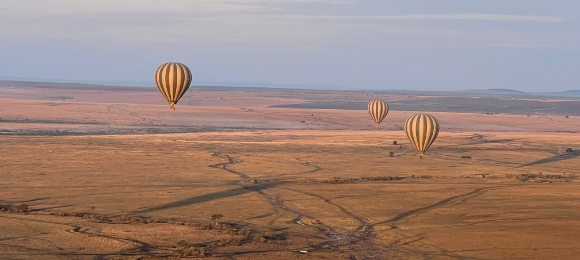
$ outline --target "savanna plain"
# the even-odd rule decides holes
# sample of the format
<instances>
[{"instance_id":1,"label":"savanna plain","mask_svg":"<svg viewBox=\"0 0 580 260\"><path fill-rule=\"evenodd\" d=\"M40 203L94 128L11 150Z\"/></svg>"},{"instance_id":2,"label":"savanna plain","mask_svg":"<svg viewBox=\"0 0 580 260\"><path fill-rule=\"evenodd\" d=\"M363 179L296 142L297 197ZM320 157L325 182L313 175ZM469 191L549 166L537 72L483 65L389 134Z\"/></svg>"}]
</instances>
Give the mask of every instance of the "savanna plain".
<instances>
[{"instance_id":1,"label":"savanna plain","mask_svg":"<svg viewBox=\"0 0 580 260\"><path fill-rule=\"evenodd\" d=\"M191 87L172 112L156 88L0 81L0 259L365 259L576 259L580 253L580 135L580 100L499 93L475 94L393 92L371 92L252 88ZM406 119L419 111L435 115L442 128L438 138L423 158L419 158L402 129ZM367 102L383 98L392 108L378 130L365 110Z\"/></svg>"}]
</instances>

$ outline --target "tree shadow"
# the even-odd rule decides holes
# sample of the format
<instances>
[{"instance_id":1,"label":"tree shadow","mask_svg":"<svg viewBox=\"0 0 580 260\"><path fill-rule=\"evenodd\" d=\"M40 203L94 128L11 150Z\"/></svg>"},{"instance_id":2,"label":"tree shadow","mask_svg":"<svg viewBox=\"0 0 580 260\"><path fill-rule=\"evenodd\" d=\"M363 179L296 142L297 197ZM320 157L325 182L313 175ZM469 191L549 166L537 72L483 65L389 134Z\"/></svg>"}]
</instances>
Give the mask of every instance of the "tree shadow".
<instances>
[{"instance_id":1,"label":"tree shadow","mask_svg":"<svg viewBox=\"0 0 580 260\"><path fill-rule=\"evenodd\" d=\"M46 200L50 199L50 197L39 197L41 198L36 198L27 200L15 201L9 202L11 201L4 201L0 200L0 202L4 203L13 204L19 204L33 202L37 201Z\"/></svg>"},{"instance_id":2,"label":"tree shadow","mask_svg":"<svg viewBox=\"0 0 580 260\"><path fill-rule=\"evenodd\" d=\"M510 139L498 139L492 140L486 139L483 141L481 142L486 143L504 143L508 142L507 143L518 140L519 139L512 138Z\"/></svg>"},{"instance_id":3,"label":"tree shadow","mask_svg":"<svg viewBox=\"0 0 580 260\"><path fill-rule=\"evenodd\" d=\"M517 168L523 167L536 165L548 163L561 161L580 157L580 151L576 151L572 152L569 152L565 154L561 154L557 155L547 158L542 159L529 163L520 166Z\"/></svg>"},{"instance_id":4,"label":"tree shadow","mask_svg":"<svg viewBox=\"0 0 580 260\"><path fill-rule=\"evenodd\" d=\"M28 236L20 236L16 237L12 237L0 238L0 242L3 241L7 241L19 239L27 239L30 237Z\"/></svg>"},{"instance_id":5,"label":"tree shadow","mask_svg":"<svg viewBox=\"0 0 580 260\"><path fill-rule=\"evenodd\" d=\"M270 182L265 185L260 184L256 185L250 185L233 189L226 190L202 195L188 198L157 206L148 208L140 209L131 212L130 214L140 214L169 209L187 206L221 199L232 197L249 193L254 192L258 192L278 185L283 182Z\"/></svg>"},{"instance_id":6,"label":"tree shadow","mask_svg":"<svg viewBox=\"0 0 580 260\"><path fill-rule=\"evenodd\" d=\"M269 217L275 214L271 213L266 213L268 214L264 214L256 216L246 219L247 220L257 219Z\"/></svg>"},{"instance_id":7,"label":"tree shadow","mask_svg":"<svg viewBox=\"0 0 580 260\"><path fill-rule=\"evenodd\" d=\"M29 209L29 212L37 212L50 210L54 209L70 207L76 206L73 204L67 204L69 205L54 206L50 207L38 208L33 209Z\"/></svg>"},{"instance_id":8,"label":"tree shadow","mask_svg":"<svg viewBox=\"0 0 580 260\"><path fill-rule=\"evenodd\" d=\"M437 146L437 148L454 148L462 146L468 146L481 144L492 143L508 143L519 140L514 138L506 139L485 139L481 138L483 139L470 139L470 142L463 143L459 144L453 144L449 145Z\"/></svg>"},{"instance_id":9,"label":"tree shadow","mask_svg":"<svg viewBox=\"0 0 580 260\"><path fill-rule=\"evenodd\" d=\"M50 197L39 197L41 198L36 198L28 200L20 201L16 202L19 203L26 203L33 202L37 201L50 199Z\"/></svg>"}]
</instances>

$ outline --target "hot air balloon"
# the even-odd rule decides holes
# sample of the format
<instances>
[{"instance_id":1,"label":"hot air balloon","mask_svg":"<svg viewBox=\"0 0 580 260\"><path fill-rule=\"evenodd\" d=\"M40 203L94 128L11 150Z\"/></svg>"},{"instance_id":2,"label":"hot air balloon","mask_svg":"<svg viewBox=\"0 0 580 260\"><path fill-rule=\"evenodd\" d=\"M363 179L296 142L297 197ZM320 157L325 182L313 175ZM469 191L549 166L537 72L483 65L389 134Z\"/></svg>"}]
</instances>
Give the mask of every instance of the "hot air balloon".
<instances>
[{"instance_id":1,"label":"hot air balloon","mask_svg":"<svg viewBox=\"0 0 580 260\"><path fill-rule=\"evenodd\" d=\"M192 80L192 76L190 71L188 67L183 64L179 63L170 62L162 65L157 69L155 76L156 83L160 91L165 98L169 104L171 110L175 110L174 106L184 94L190 86Z\"/></svg>"},{"instance_id":2,"label":"hot air balloon","mask_svg":"<svg viewBox=\"0 0 580 260\"><path fill-rule=\"evenodd\" d=\"M377 129L379 125L386 116L389 110L388 104L385 102L381 100L374 100L368 104L368 111L371 117L374 121L376 124Z\"/></svg>"},{"instance_id":3,"label":"hot air balloon","mask_svg":"<svg viewBox=\"0 0 580 260\"><path fill-rule=\"evenodd\" d=\"M408 118L405 124L405 131L410 141L416 149L420 156L421 157L429 148L433 143L437 137L439 132L439 124L436 118L428 114L416 114Z\"/></svg>"}]
</instances>

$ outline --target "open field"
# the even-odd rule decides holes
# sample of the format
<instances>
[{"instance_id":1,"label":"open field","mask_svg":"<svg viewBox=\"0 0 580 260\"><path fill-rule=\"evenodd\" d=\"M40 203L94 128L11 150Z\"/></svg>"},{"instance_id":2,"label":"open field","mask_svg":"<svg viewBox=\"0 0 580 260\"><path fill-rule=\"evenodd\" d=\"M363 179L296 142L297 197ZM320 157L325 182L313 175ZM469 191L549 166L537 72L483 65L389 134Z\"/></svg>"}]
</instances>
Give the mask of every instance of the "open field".
<instances>
[{"instance_id":1,"label":"open field","mask_svg":"<svg viewBox=\"0 0 580 260\"><path fill-rule=\"evenodd\" d=\"M527 105L509 107L511 114L459 113L463 111L441 111L431 113L439 119L443 131L424 159L418 159L400 126L415 111L391 110L380 130L375 130L365 110L352 109L314 109L272 107L310 102L362 102L366 99L383 98L394 103L429 97L388 94L363 94L298 91L193 91L172 112L155 91L140 89L117 93L112 90L35 87L0 87L0 209L0 259L154 259L158 257L174 258L203 255L213 259L576 259L580 251L580 173L578 169L580 153L580 119L566 111L526 113ZM27 214L17 213L16 205L28 205ZM216 214L224 215L217 222L211 218ZM458 103L467 97L454 97Z\"/></svg>"}]
</instances>

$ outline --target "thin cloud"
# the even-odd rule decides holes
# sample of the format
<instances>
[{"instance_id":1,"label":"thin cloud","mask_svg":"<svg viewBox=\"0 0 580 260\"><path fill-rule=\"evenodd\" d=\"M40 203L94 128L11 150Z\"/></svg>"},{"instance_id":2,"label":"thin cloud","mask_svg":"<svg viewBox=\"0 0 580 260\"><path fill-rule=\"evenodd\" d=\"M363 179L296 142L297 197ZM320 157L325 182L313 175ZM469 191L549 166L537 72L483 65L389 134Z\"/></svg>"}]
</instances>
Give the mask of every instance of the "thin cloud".
<instances>
[{"instance_id":1,"label":"thin cloud","mask_svg":"<svg viewBox=\"0 0 580 260\"><path fill-rule=\"evenodd\" d=\"M32 0L24 1L0 0L0 6L8 8L0 9L0 13L16 16L49 15L77 14L96 13L109 13L113 14L118 13L179 13L183 12L194 13L245 12L258 12L279 11L282 5L296 3L340 4L344 4L355 3L351 0L192 0L188 1L178 0L150 1L152 0L101 0L97 1L91 0Z\"/></svg>"},{"instance_id":2,"label":"thin cloud","mask_svg":"<svg viewBox=\"0 0 580 260\"><path fill-rule=\"evenodd\" d=\"M290 15L282 16L287 18L311 20L312 19L337 20L355 20L353 19L362 20L466 20L489 21L512 22L531 22L554 23L564 22L566 19L561 17L545 16L517 15L491 14L467 14L419 14L397 15L369 16L345 16L323 15Z\"/></svg>"},{"instance_id":3,"label":"thin cloud","mask_svg":"<svg viewBox=\"0 0 580 260\"><path fill-rule=\"evenodd\" d=\"M475 45L517 46L538 45L546 46L561 40L576 42L576 36L563 33L559 34L541 29L526 31L510 30L506 23L518 22L533 23L561 23L568 20L562 17L550 16L464 13L452 14L359 15L309 15L289 12L284 8L289 4L356 4L351 0L168 0L163 1L139 0L102 0L98 2L90 0L40 0L14 1L0 0L0 5L5 9L0 16L0 33L13 38L37 39L41 38L60 39L105 39L120 42L186 42L200 44L247 42L268 45L285 46L320 45L331 42L352 43L383 42L395 35L407 35L429 39L444 38L450 41L460 40L462 44ZM484 29L454 29L460 21L487 21L491 25ZM457 20L448 26L431 26L429 20Z\"/></svg>"},{"instance_id":4,"label":"thin cloud","mask_svg":"<svg viewBox=\"0 0 580 260\"><path fill-rule=\"evenodd\" d=\"M296 3L325 4L355 4L355 0L192 0L188 1L176 0L153 1L143 0L101 0L97 1L89 0L38 0L18 1L0 0L0 13L14 17L23 17L86 14L115 14L156 13L195 14L204 13L208 14L227 13L251 13L264 16L260 18L280 19L311 20L465 20L511 22L528 22L557 23L566 21L564 17L529 15L523 15L472 13L446 14L415 14L393 15L317 15L283 14L283 5Z\"/></svg>"},{"instance_id":5,"label":"thin cloud","mask_svg":"<svg viewBox=\"0 0 580 260\"><path fill-rule=\"evenodd\" d=\"M494 47L498 47L505 48L503 47L516 48L523 48L528 49L537 48L541 48L551 46L547 44L492 44L488 46Z\"/></svg>"}]
</instances>

